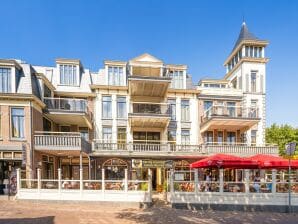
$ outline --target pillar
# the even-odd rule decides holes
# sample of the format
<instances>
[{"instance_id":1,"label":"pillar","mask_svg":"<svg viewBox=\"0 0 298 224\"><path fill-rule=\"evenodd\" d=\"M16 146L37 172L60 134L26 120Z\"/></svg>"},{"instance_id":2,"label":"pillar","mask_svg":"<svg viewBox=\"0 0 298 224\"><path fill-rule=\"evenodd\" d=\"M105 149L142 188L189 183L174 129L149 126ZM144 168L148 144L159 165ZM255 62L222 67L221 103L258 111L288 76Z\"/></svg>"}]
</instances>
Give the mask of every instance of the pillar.
<instances>
[{"instance_id":1,"label":"pillar","mask_svg":"<svg viewBox=\"0 0 298 224\"><path fill-rule=\"evenodd\" d=\"M40 192L41 186L41 171L39 167L37 170L37 184L38 192Z\"/></svg>"},{"instance_id":2,"label":"pillar","mask_svg":"<svg viewBox=\"0 0 298 224\"><path fill-rule=\"evenodd\" d=\"M272 172L272 194L275 194L276 192L276 173L277 173L276 169L273 169Z\"/></svg>"},{"instance_id":3,"label":"pillar","mask_svg":"<svg viewBox=\"0 0 298 224\"><path fill-rule=\"evenodd\" d=\"M21 190L21 181L20 177L21 179L20 170L18 167L17 172L17 193L18 195L20 188Z\"/></svg>"},{"instance_id":4,"label":"pillar","mask_svg":"<svg viewBox=\"0 0 298 224\"><path fill-rule=\"evenodd\" d=\"M194 188L195 186L194 191L195 189L195 193L196 195L199 191L199 184L198 173L198 169L195 169L194 178L195 184Z\"/></svg>"},{"instance_id":5,"label":"pillar","mask_svg":"<svg viewBox=\"0 0 298 224\"><path fill-rule=\"evenodd\" d=\"M128 192L128 171L129 170L125 169L125 176L124 189L125 192Z\"/></svg>"},{"instance_id":6,"label":"pillar","mask_svg":"<svg viewBox=\"0 0 298 224\"><path fill-rule=\"evenodd\" d=\"M61 168L58 168L58 190L60 194L61 192L61 186L62 188L61 181Z\"/></svg>"},{"instance_id":7,"label":"pillar","mask_svg":"<svg viewBox=\"0 0 298 224\"><path fill-rule=\"evenodd\" d=\"M249 176L249 170L247 169L244 170L245 184L245 193L249 193L250 192L249 187L249 181L250 183Z\"/></svg>"},{"instance_id":8,"label":"pillar","mask_svg":"<svg viewBox=\"0 0 298 224\"><path fill-rule=\"evenodd\" d=\"M106 170L102 169L102 194L104 194L105 188L105 171Z\"/></svg>"},{"instance_id":9,"label":"pillar","mask_svg":"<svg viewBox=\"0 0 298 224\"><path fill-rule=\"evenodd\" d=\"M225 170L221 169L219 171L219 189L220 193L223 193L224 191L224 171Z\"/></svg>"},{"instance_id":10,"label":"pillar","mask_svg":"<svg viewBox=\"0 0 298 224\"><path fill-rule=\"evenodd\" d=\"M83 170L84 169L80 168L80 190L81 194L83 190Z\"/></svg>"}]
</instances>

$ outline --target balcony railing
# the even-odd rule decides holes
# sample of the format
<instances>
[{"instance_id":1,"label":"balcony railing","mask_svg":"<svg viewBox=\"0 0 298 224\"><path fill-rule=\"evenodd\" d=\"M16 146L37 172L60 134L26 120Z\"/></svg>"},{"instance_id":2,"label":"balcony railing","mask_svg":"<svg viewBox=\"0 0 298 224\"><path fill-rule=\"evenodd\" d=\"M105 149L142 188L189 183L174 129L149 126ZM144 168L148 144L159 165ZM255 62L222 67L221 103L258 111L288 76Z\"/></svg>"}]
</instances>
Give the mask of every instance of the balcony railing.
<instances>
[{"instance_id":1,"label":"balcony railing","mask_svg":"<svg viewBox=\"0 0 298 224\"><path fill-rule=\"evenodd\" d=\"M266 154L278 154L278 147L274 145L259 146L249 145L245 143L221 144L211 143L207 143L195 145L187 144L176 144L175 142L147 143L146 142L142 143L137 142L131 143L121 143L109 142L102 140L94 140L92 144L92 148L93 152L127 152L132 153L136 152L151 153L165 152L172 153L190 153L193 155L208 155L220 153L229 154L245 155Z\"/></svg>"},{"instance_id":2,"label":"balcony railing","mask_svg":"<svg viewBox=\"0 0 298 224\"><path fill-rule=\"evenodd\" d=\"M46 98L48 97L44 98L44 102L46 105L48 110L50 111L69 112L84 113L88 113L88 107L87 100L83 99L79 99L63 98Z\"/></svg>"},{"instance_id":3,"label":"balcony railing","mask_svg":"<svg viewBox=\"0 0 298 224\"><path fill-rule=\"evenodd\" d=\"M257 107L252 107L232 106L228 106L218 105L214 105L204 112L204 114L202 118L202 122L206 121L214 117L221 118L230 118L257 119L259 118L259 112Z\"/></svg>"},{"instance_id":4,"label":"balcony railing","mask_svg":"<svg viewBox=\"0 0 298 224\"><path fill-rule=\"evenodd\" d=\"M148 115L161 115L170 116L170 109L169 104L165 103L160 103L142 102L136 102L131 104L131 108L130 113L132 114L139 115L137 114Z\"/></svg>"},{"instance_id":5,"label":"balcony railing","mask_svg":"<svg viewBox=\"0 0 298 224\"><path fill-rule=\"evenodd\" d=\"M81 137L80 133L76 132L37 132L39 131L35 132L34 139L35 149L52 150L81 150L85 152L89 152L91 148L91 144L83 138Z\"/></svg>"}]
</instances>

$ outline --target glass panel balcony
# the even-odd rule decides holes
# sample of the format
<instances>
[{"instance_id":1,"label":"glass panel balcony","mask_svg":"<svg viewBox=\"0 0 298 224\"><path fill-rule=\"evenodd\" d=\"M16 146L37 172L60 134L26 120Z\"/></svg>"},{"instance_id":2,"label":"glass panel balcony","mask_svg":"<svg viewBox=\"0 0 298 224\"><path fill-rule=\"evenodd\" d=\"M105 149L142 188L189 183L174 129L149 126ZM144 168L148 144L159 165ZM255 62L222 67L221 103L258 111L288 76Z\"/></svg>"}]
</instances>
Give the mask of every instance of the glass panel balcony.
<instances>
[{"instance_id":1,"label":"glass panel balcony","mask_svg":"<svg viewBox=\"0 0 298 224\"><path fill-rule=\"evenodd\" d=\"M83 99L58 98L44 98L44 102L46 105L45 113L47 113L49 118L53 120L54 122L58 124L71 125L78 125L83 127L88 126L90 129L92 126L92 113L89 109L87 100Z\"/></svg>"}]
</instances>

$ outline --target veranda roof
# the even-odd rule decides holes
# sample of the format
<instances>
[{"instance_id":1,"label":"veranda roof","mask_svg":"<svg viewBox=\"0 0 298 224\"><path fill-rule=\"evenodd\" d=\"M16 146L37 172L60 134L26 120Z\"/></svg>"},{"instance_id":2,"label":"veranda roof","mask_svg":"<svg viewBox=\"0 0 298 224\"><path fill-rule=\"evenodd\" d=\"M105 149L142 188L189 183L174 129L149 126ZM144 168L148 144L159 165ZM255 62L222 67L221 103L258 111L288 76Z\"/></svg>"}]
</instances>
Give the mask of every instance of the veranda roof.
<instances>
[{"instance_id":1,"label":"veranda roof","mask_svg":"<svg viewBox=\"0 0 298 224\"><path fill-rule=\"evenodd\" d=\"M207 158L197 161L191 164L190 165L191 168L226 168L253 169L258 168L258 164L256 161L250 160L232 155L224 154L215 154L215 155L207 157Z\"/></svg>"}]
</instances>

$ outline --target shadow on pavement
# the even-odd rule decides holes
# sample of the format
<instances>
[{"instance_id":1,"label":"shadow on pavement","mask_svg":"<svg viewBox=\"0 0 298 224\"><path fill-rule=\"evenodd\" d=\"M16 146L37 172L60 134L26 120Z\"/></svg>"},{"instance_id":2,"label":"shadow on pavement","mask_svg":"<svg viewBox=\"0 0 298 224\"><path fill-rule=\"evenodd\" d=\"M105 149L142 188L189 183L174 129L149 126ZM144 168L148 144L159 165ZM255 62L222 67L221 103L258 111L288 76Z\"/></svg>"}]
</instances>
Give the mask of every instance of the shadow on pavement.
<instances>
[{"instance_id":1,"label":"shadow on pavement","mask_svg":"<svg viewBox=\"0 0 298 224\"><path fill-rule=\"evenodd\" d=\"M29 218L8 218L4 219L0 218L0 224L54 224L54 216L44 216L46 217Z\"/></svg>"}]
</instances>

